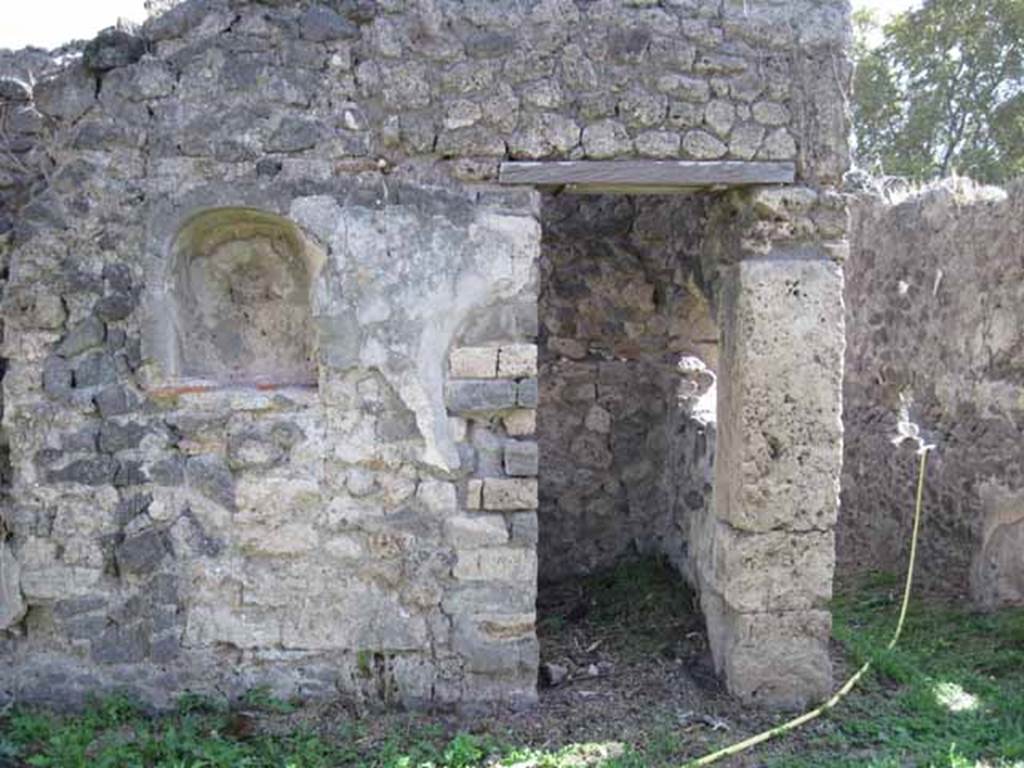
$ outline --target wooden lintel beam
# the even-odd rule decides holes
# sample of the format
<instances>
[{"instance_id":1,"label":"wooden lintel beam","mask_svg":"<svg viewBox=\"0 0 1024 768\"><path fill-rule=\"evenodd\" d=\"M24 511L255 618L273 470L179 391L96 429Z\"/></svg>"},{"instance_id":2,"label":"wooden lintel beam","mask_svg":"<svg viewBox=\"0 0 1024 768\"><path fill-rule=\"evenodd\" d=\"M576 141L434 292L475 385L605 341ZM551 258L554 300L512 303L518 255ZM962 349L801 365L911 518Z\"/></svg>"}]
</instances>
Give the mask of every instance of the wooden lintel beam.
<instances>
[{"instance_id":1,"label":"wooden lintel beam","mask_svg":"<svg viewBox=\"0 0 1024 768\"><path fill-rule=\"evenodd\" d=\"M649 187L662 189L673 188L694 188L747 186L751 185L792 184L795 180L795 164L791 162L632 160L614 160L610 161L551 161L505 162L500 165L499 183L511 185L566 186L581 190L586 187L615 187L640 190Z\"/></svg>"}]
</instances>

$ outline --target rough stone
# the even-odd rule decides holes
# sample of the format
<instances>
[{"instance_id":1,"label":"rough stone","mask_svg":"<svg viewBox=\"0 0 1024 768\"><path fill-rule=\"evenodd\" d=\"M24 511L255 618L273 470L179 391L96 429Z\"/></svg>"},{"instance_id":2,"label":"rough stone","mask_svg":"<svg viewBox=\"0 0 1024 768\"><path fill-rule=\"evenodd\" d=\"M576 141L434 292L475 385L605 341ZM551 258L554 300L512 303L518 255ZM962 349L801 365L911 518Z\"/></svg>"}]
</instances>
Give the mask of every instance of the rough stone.
<instances>
[{"instance_id":1,"label":"rough stone","mask_svg":"<svg viewBox=\"0 0 1024 768\"><path fill-rule=\"evenodd\" d=\"M538 404L539 393L538 384L536 379L525 379L518 382L516 386L516 405L520 408L536 408Z\"/></svg>"},{"instance_id":2,"label":"rough stone","mask_svg":"<svg viewBox=\"0 0 1024 768\"><path fill-rule=\"evenodd\" d=\"M507 433L511 436L515 437L533 435L536 430L536 410L532 409L520 409L504 414L502 418Z\"/></svg>"},{"instance_id":3,"label":"rough stone","mask_svg":"<svg viewBox=\"0 0 1024 768\"><path fill-rule=\"evenodd\" d=\"M132 422L120 423L109 421L101 425L99 435L99 448L106 453L112 453L137 448L147 433L146 427L140 424Z\"/></svg>"},{"instance_id":4,"label":"rough stone","mask_svg":"<svg viewBox=\"0 0 1024 768\"><path fill-rule=\"evenodd\" d=\"M494 378L497 372L498 358L498 347L465 347L452 350L449 356L450 375L455 378Z\"/></svg>"},{"instance_id":5,"label":"rough stone","mask_svg":"<svg viewBox=\"0 0 1024 768\"><path fill-rule=\"evenodd\" d=\"M788 109L783 105L771 102L759 102L753 105L752 112L754 119L759 123L766 126L775 127L788 125L790 121L790 114Z\"/></svg>"},{"instance_id":6,"label":"rough stone","mask_svg":"<svg viewBox=\"0 0 1024 768\"><path fill-rule=\"evenodd\" d=\"M18 624L24 616L27 610L27 606L22 596L20 584L20 566L10 549L6 541L0 540L0 630L6 630Z\"/></svg>"},{"instance_id":7,"label":"rough stone","mask_svg":"<svg viewBox=\"0 0 1024 768\"><path fill-rule=\"evenodd\" d=\"M669 158L678 156L680 148L681 139L678 133L663 131L648 131L638 135L635 141L637 151L641 156L656 158Z\"/></svg>"},{"instance_id":8,"label":"rough stone","mask_svg":"<svg viewBox=\"0 0 1024 768\"><path fill-rule=\"evenodd\" d=\"M358 38L359 34L357 27L348 20L326 6L318 5L312 5L300 16L299 23L300 34L305 39L315 42L325 42L340 39L344 40Z\"/></svg>"},{"instance_id":9,"label":"rough stone","mask_svg":"<svg viewBox=\"0 0 1024 768\"><path fill-rule=\"evenodd\" d=\"M112 384L116 382L118 373L113 356L106 352L94 352L79 358L73 369L73 379L75 388L81 389Z\"/></svg>"},{"instance_id":10,"label":"rough stone","mask_svg":"<svg viewBox=\"0 0 1024 768\"><path fill-rule=\"evenodd\" d=\"M20 80L12 77L0 77L0 100L16 103L32 101L32 92L29 86Z\"/></svg>"},{"instance_id":11,"label":"rough stone","mask_svg":"<svg viewBox=\"0 0 1024 768\"><path fill-rule=\"evenodd\" d=\"M96 101L96 87L95 78L87 70L84 65L79 64L59 74L45 78L35 85L33 92L35 106L43 114L58 119L71 122L79 118L92 108Z\"/></svg>"},{"instance_id":12,"label":"rough stone","mask_svg":"<svg viewBox=\"0 0 1024 768\"><path fill-rule=\"evenodd\" d=\"M760 149L765 133L762 127L751 124L742 124L734 128L729 141L729 153L732 157L743 160L749 160L754 158Z\"/></svg>"},{"instance_id":13,"label":"rough stone","mask_svg":"<svg viewBox=\"0 0 1024 768\"><path fill-rule=\"evenodd\" d=\"M831 629L830 615L825 610L775 613L737 613L710 596L702 602L709 624L709 633L717 667L732 684L733 693L747 703L786 709L801 709L828 696L832 687L828 642Z\"/></svg>"},{"instance_id":14,"label":"rough stone","mask_svg":"<svg viewBox=\"0 0 1024 768\"><path fill-rule=\"evenodd\" d=\"M99 72L104 72L118 67L122 67L135 63L146 53L146 41L125 28L114 27L102 31L91 41L86 46L83 52L83 62L88 69Z\"/></svg>"},{"instance_id":15,"label":"rough stone","mask_svg":"<svg viewBox=\"0 0 1024 768\"><path fill-rule=\"evenodd\" d=\"M485 381L462 380L449 382L446 388L446 400L449 410L458 413L470 413L505 410L517 407L517 389L515 383L507 380Z\"/></svg>"},{"instance_id":16,"label":"rough stone","mask_svg":"<svg viewBox=\"0 0 1024 768\"><path fill-rule=\"evenodd\" d=\"M537 346L530 344L522 344L520 345L505 345L499 348L498 358L497 375L503 378L512 378L535 377L537 373Z\"/></svg>"},{"instance_id":17,"label":"rough stone","mask_svg":"<svg viewBox=\"0 0 1024 768\"><path fill-rule=\"evenodd\" d=\"M234 478L228 465L221 457L214 455L202 455L189 458L185 465L185 477L188 487L210 500L226 509L232 510L236 507Z\"/></svg>"},{"instance_id":18,"label":"rough stone","mask_svg":"<svg viewBox=\"0 0 1024 768\"><path fill-rule=\"evenodd\" d=\"M704 79L672 74L667 74L660 77L657 82L658 90L671 96L690 102L706 102L710 96L710 84Z\"/></svg>"},{"instance_id":19,"label":"rough stone","mask_svg":"<svg viewBox=\"0 0 1024 768\"><path fill-rule=\"evenodd\" d=\"M509 540L509 533L504 520L499 516L486 516L475 515L451 517L445 521L445 539L458 549L470 549L489 546L506 544Z\"/></svg>"},{"instance_id":20,"label":"rough stone","mask_svg":"<svg viewBox=\"0 0 1024 768\"><path fill-rule=\"evenodd\" d=\"M527 548L503 547L493 547L469 549L458 551L456 564L453 569L454 578L464 581L513 582L533 582L536 578L536 554Z\"/></svg>"},{"instance_id":21,"label":"rough stone","mask_svg":"<svg viewBox=\"0 0 1024 768\"><path fill-rule=\"evenodd\" d=\"M149 639L142 624L137 624L129 627L111 626L94 639L91 644L91 659L99 664L125 664L142 661L148 654Z\"/></svg>"},{"instance_id":22,"label":"rough stone","mask_svg":"<svg viewBox=\"0 0 1024 768\"><path fill-rule=\"evenodd\" d=\"M135 399L124 386L117 385L106 387L94 396L94 401L103 419L130 413L135 405Z\"/></svg>"},{"instance_id":23,"label":"rough stone","mask_svg":"<svg viewBox=\"0 0 1024 768\"><path fill-rule=\"evenodd\" d=\"M736 113L733 104L727 101L716 99L707 104L705 108L704 118L705 124L709 126L716 135L723 138L728 137L734 122Z\"/></svg>"},{"instance_id":24,"label":"rough stone","mask_svg":"<svg viewBox=\"0 0 1024 768\"><path fill-rule=\"evenodd\" d=\"M482 509L483 480L479 479L470 479L467 484L466 503L467 509L474 510Z\"/></svg>"},{"instance_id":25,"label":"rough stone","mask_svg":"<svg viewBox=\"0 0 1024 768\"><path fill-rule=\"evenodd\" d=\"M536 479L528 478L486 478L483 484L482 508L488 510L509 510L536 509L538 505L538 484Z\"/></svg>"},{"instance_id":26,"label":"rough stone","mask_svg":"<svg viewBox=\"0 0 1024 768\"><path fill-rule=\"evenodd\" d=\"M87 459L79 459L71 462L59 470L51 471L49 475L50 482L67 482L93 486L113 484L115 476L119 468L118 462L111 458L106 456Z\"/></svg>"},{"instance_id":27,"label":"rough stone","mask_svg":"<svg viewBox=\"0 0 1024 768\"><path fill-rule=\"evenodd\" d=\"M796 150L796 145L794 139L787 129L783 128L779 128L769 134L765 140L761 150L759 156L769 160L777 160L792 157Z\"/></svg>"},{"instance_id":28,"label":"rough stone","mask_svg":"<svg viewBox=\"0 0 1024 768\"><path fill-rule=\"evenodd\" d=\"M165 532L155 529L150 529L128 537L116 547L116 558L119 571L137 576L150 574L159 569L164 558L171 554L169 541Z\"/></svg>"},{"instance_id":29,"label":"rough stone","mask_svg":"<svg viewBox=\"0 0 1024 768\"><path fill-rule=\"evenodd\" d=\"M504 466L506 474L513 477L537 476L539 467L539 456L537 443L517 441L511 441L505 444L504 457Z\"/></svg>"},{"instance_id":30,"label":"rough stone","mask_svg":"<svg viewBox=\"0 0 1024 768\"><path fill-rule=\"evenodd\" d=\"M696 159L707 160L720 158L727 153L728 148L721 140L702 130L693 130L685 134L682 144L685 152Z\"/></svg>"},{"instance_id":31,"label":"rough stone","mask_svg":"<svg viewBox=\"0 0 1024 768\"><path fill-rule=\"evenodd\" d=\"M42 383L43 389L50 397L63 398L70 395L73 382L72 370L66 361L59 357L53 356L45 361L42 374Z\"/></svg>"},{"instance_id":32,"label":"rough stone","mask_svg":"<svg viewBox=\"0 0 1024 768\"><path fill-rule=\"evenodd\" d=\"M609 158L632 153L632 141L628 133L623 125L613 120L605 120L583 128L582 143L585 154L589 157L595 159Z\"/></svg>"},{"instance_id":33,"label":"rough stone","mask_svg":"<svg viewBox=\"0 0 1024 768\"><path fill-rule=\"evenodd\" d=\"M274 132L270 136L265 144L267 151L289 153L300 152L314 147L320 139L321 131L320 124L315 121L289 117L283 120Z\"/></svg>"},{"instance_id":34,"label":"rough stone","mask_svg":"<svg viewBox=\"0 0 1024 768\"><path fill-rule=\"evenodd\" d=\"M105 297L96 304L95 311L97 316L102 320L108 322L124 320L134 311L136 304L134 297L126 292L120 292Z\"/></svg>"},{"instance_id":35,"label":"rough stone","mask_svg":"<svg viewBox=\"0 0 1024 768\"><path fill-rule=\"evenodd\" d=\"M106 330L102 321L98 317L92 316L72 327L61 341L56 350L59 355L66 358L74 357L88 350L101 345L104 341Z\"/></svg>"}]
</instances>

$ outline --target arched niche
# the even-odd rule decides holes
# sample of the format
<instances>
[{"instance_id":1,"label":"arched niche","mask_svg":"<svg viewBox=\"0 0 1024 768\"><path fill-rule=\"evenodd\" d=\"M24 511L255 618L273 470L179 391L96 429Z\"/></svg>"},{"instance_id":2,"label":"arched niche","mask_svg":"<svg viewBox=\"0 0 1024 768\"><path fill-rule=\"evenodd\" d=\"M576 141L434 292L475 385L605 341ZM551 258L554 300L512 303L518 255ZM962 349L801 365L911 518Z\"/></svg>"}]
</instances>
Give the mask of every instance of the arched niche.
<instances>
[{"instance_id":1,"label":"arched niche","mask_svg":"<svg viewBox=\"0 0 1024 768\"><path fill-rule=\"evenodd\" d=\"M190 218L180 229L171 246L171 273L168 287L174 311L175 336L174 360L164 362L168 373L175 379L225 385L251 384L308 385L317 382L317 343L311 308L312 285L323 262L323 253L304 236L297 226L281 216L250 208L227 207L206 210Z\"/></svg>"}]
</instances>

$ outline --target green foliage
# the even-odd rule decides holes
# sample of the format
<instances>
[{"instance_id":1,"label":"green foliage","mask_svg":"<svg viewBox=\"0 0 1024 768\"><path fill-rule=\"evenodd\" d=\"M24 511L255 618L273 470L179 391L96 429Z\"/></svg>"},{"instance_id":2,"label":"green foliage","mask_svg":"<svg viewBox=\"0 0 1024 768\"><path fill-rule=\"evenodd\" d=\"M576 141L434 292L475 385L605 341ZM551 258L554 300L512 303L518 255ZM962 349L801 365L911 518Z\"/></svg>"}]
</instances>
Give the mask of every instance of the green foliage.
<instances>
[{"instance_id":1,"label":"green foliage","mask_svg":"<svg viewBox=\"0 0 1024 768\"><path fill-rule=\"evenodd\" d=\"M242 702L247 706L261 711L282 714L287 714L295 711L296 707L294 703L273 696L269 686L257 686L248 690L242 698Z\"/></svg>"},{"instance_id":2,"label":"green foliage","mask_svg":"<svg viewBox=\"0 0 1024 768\"><path fill-rule=\"evenodd\" d=\"M693 605L693 596L686 584L670 564L657 558L623 562L611 570L579 579L573 586L578 598L558 606L562 610L574 608L594 632L602 637L605 647L614 650L621 658L632 659L649 657L663 652L678 642L689 630L700 629L693 621L700 611ZM561 632L574 621L558 611L547 613L542 620L542 632L546 634Z\"/></svg>"},{"instance_id":3,"label":"green foliage","mask_svg":"<svg viewBox=\"0 0 1024 768\"><path fill-rule=\"evenodd\" d=\"M868 169L921 181L956 173L999 184L1024 173L1024 0L926 0L920 9L902 14L881 29L870 13L858 13L854 18L857 41L855 46L854 111L858 161ZM869 41L880 34L883 42L875 47Z\"/></svg>"},{"instance_id":4,"label":"green foliage","mask_svg":"<svg viewBox=\"0 0 1024 768\"><path fill-rule=\"evenodd\" d=\"M893 580L874 577L859 589L835 600L835 637L847 648L853 666L870 659L875 669L856 692L835 709L801 753L778 759L771 765L800 768L820 765L881 768L909 765L954 768L1020 768L1024 760L1024 610L1009 610L992 614L976 614L954 606L912 603L901 642L891 651L884 650L895 622L902 590Z\"/></svg>"}]
</instances>

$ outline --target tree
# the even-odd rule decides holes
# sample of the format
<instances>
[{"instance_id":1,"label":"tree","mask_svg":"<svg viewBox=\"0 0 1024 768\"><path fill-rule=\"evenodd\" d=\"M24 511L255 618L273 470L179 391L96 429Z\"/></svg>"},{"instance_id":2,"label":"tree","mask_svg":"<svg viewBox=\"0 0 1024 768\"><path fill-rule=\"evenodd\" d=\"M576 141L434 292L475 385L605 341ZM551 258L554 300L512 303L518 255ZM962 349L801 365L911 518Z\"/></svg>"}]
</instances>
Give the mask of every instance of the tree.
<instances>
[{"instance_id":1,"label":"tree","mask_svg":"<svg viewBox=\"0 0 1024 768\"><path fill-rule=\"evenodd\" d=\"M926 0L922 8L902 14L882 28L868 13L855 15L857 42L855 47L854 110L858 163L869 169L922 181L956 172L983 181L999 183L1024 173L1024 0ZM882 42L871 46L870 37L881 33Z\"/></svg>"}]
</instances>

